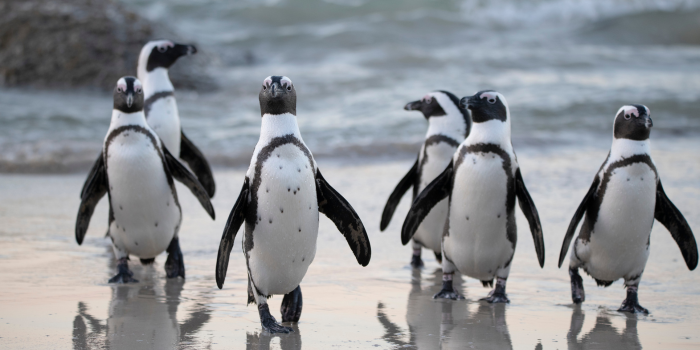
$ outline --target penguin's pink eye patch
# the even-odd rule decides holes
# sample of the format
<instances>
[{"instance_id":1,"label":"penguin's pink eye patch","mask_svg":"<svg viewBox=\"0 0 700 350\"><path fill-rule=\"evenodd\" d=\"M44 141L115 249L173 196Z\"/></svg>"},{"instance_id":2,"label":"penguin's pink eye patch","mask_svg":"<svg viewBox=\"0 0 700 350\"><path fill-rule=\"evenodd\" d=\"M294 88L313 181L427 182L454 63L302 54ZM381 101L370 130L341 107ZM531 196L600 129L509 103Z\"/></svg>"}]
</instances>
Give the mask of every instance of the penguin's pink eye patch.
<instances>
[{"instance_id":1,"label":"penguin's pink eye patch","mask_svg":"<svg viewBox=\"0 0 700 350\"><path fill-rule=\"evenodd\" d=\"M292 81L288 78L285 76L283 76L280 81L281 85L289 91L291 91L292 87Z\"/></svg>"},{"instance_id":2,"label":"penguin's pink eye patch","mask_svg":"<svg viewBox=\"0 0 700 350\"><path fill-rule=\"evenodd\" d=\"M157 47L160 52L166 52L170 47L174 47L174 45L172 42L166 41L168 42L164 42L158 45Z\"/></svg>"},{"instance_id":3,"label":"penguin's pink eye patch","mask_svg":"<svg viewBox=\"0 0 700 350\"><path fill-rule=\"evenodd\" d=\"M432 96L428 94L426 95L422 98L422 99L425 104L431 104L432 102Z\"/></svg>"},{"instance_id":4,"label":"penguin's pink eye patch","mask_svg":"<svg viewBox=\"0 0 700 350\"><path fill-rule=\"evenodd\" d=\"M637 107L633 106L623 106L621 109L624 114L624 118L628 120L633 116L637 118L639 117L639 113Z\"/></svg>"},{"instance_id":5,"label":"penguin's pink eye patch","mask_svg":"<svg viewBox=\"0 0 700 350\"><path fill-rule=\"evenodd\" d=\"M263 90L265 90L270 87L270 86L272 83L272 77L270 76L266 78L265 78L263 82Z\"/></svg>"},{"instance_id":6,"label":"penguin's pink eye patch","mask_svg":"<svg viewBox=\"0 0 700 350\"><path fill-rule=\"evenodd\" d=\"M141 81L136 80L134 83L134 91L137 93L141 93L142 91L142 86L140 82Z\"/></svg>"},{"instance_id":7,"label":"penguin's pink eye patch","mask_svg":"<svg viewBox=\"0 0 700 350\"><path fill-rule=\"evenodd\" d=\"M485 92L480 95L479 97L480 99L484 99L485 98L489 103L494 104L496 101L498 97L498 93L497 92L489 91L490 92Z\"/></svg>"}]
</instances>

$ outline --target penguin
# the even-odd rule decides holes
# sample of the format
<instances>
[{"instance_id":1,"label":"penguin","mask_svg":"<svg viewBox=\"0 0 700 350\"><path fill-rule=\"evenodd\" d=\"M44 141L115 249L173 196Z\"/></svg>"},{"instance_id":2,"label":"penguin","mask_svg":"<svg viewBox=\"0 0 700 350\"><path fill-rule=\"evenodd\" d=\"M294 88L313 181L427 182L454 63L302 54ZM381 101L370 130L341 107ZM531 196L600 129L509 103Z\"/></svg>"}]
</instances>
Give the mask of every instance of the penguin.
<instances>
[{"instance_id":1,"label":"penguin","mask_svg":"<svg viewBox=\"0 0 700 350\"><path fill-rule=\"evenodd\" d=\"M158 40L146 43L140 52L137 69L138 79L142 80L145 98L144 110L148 123L161 139L164 144L173 155L187 163L207 191L209 196L213 197L215 193L215 184L212 171L208 162L202 153L184 133L181 128L179 114L174 92L174 88L169 78L168 69L182 56L195 54L198 50L192 45L177 44L167 40Z\"/></svg>"},{"instance_id":2,"label":"penguin","mask_svg":"<svg viewBox=\"0 0 700 350\"><path fill-rule=\"evenodd\" d=\"M104 141L101 153L90 172L83 187L75 231L77 243L82 244L93 212L100 199L107 193L109 200L109 223L107 235L110 237L118 264L118 274L110 279L109 283L120 283L137 282L128 266L129 255L140 257L142 264L151 264L157 255L167 250L168 255L165 267L168 278L185 277L184 261L177 237L182 218L181 209L173 179L178 180L190 189L213 220L215 213L206 191L196 178L171 154L148 124L144 115L144 95L141 82L137 78L128 76L119 79L113 93L113 108L110 126Z\"/></svg>"},{"instance_id":3,"label":"penguin","mask_svg":"<svg viewBox=\"0 0 700 350\"><path fill-rule=\"evenodd\" d=\"M612 147L595 177L587 193L574 214L566 233L560 253L558 267L562 265L575 231L581 219L585 218L574 244L570 258L569 273L571 280L572 300L577 305L586 300L582 279L578 271L580 267L594 279L599 286L607 287L617 280L623 277L627 295L618 311L648 314L648 310L640 305L638 299L638 289L649 254L650 234L655 218L667 228L678 245L689 269L694 270L698 263L698 253L696 241L690 227L682 214L665 194L656 166L652 159L649 136L653 125L649 109L643 105L625 105L619 109L614 118Z\"/></svg>"},{"instance_id":4,"label":"penguin","mask_svg":"<svg viewBox=\"0 0 700 350\"><path fill-rule=\"evenodd\" d=\"M364 225L352 207L323 177L310 151L303 141L296 119L296 90L291 80L285 76L271 76L264 79L259 95L262 123L259 141L256 146L242 188L227 220L219 247L215 272L218 288L223 288L230 255L238 229L245 222L242 244L247 267L248 281L248 302L257 304L262 327L272 333L289 333L293 329L279 324L269 311L266 299L275 294L284 294L281 309L283 322L298 322L302 309L302 293L299 285L315 256L320 212L325 214L345 237L360 266L367 266L371 256L371 246Z\"/></svg>"},{"instance_id":5,"label":"penguin","mask_svg":"<svg viewBox=\"0 0 700 350\"><path fill-rule=\"evenodd\" d=\"M473 124L469 136L461 143L447 168L416 197L402 227L402 244L407 244L432 208L443 199L448 198L448 212L444 227L442 241L443 288L433 298L464 299L453 287L452 278L455 271L480 280L484 287L491 286L496 278L495 287L484 300L490 303L509 302L505 290L517 239L515 212L516 197L523 212L528 220L540 266L544 265L544 245L541 225L536 207L525 186L511 142L511 117L506 99L497 91L483 90L470 97L461 98L460 105L470 110Z\"/></svg>"},{"instance_id":6,"label":"penguin","mask_svg":"<svg viewBox=\"0 0 700 350\"><path fill-rule=\"evenodd\" d=\"M459 99L451 93L446 91L435 91L426 95L420 100L406 104L404 109L408 111L421 111L430 124L425 139L414 165L398 184L390 196L384 208L379 230L384 231L388 225L398 204L409 188L413 187L413 199L436 177L445 169L450 162L455 151L469 133L471 121L468 111L459 106ZM442 262L441 247L442 231L447 213L447 200L443 200L434 207L423 222L418 228L413 238L413 252L411 264L414 268L422 267L421 251L423 247L432 250L438 262Z\"/></svg>"}]
</instances>

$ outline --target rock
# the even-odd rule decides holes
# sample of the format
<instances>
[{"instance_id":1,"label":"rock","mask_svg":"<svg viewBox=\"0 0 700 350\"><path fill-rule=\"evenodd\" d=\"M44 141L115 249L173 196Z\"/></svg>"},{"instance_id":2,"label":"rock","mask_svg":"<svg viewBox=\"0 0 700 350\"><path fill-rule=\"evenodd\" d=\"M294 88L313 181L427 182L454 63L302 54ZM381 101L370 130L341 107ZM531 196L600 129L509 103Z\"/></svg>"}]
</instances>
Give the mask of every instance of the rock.
<instances>
[{"instance_id":1,"label":"rock","mask_svg":"<svg viewBox=\"0 0 700 350\"><path fill-rule=\"evenodd\" d=\"M120 76L136 74L136 65L140 50L147 41L165 37L179 41L168 29L150 22L134 13L127 10L118 2L111 0L1 0L0 5L0 84L10 87L26 86L48 88L83 87L110 90ZM201 66L206 57L201 57L186 64L175 65L170 77L177 88L204 90L216 89L216 85Z\"/></svg>"}]
</instances>

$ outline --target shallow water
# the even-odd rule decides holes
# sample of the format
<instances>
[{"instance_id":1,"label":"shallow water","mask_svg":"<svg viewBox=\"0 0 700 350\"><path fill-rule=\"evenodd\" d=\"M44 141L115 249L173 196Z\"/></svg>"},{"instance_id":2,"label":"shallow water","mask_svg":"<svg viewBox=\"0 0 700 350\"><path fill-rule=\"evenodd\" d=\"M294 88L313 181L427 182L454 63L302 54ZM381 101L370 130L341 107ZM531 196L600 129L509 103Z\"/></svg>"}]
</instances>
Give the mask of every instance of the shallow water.
<instances>
[{"instance_id":1,"label":"shallow water","mask_svg":"<svg viewBox=\"0 0 700 350\"><path fill-rule=\"evenodd\" d=\"M298 119L308 145L320 156L365 158L370 157L409 157L424 135L426 123L419 113L403 111L403 105L437 89L449 90L461 97L485 89L496 89L507 97L512 112L514 140L530 145L595 143L606 140L615 113L623 104L642 103L651 108L657 139L700 135L700 45L700 3L695 1L617 0L457 0L445 1L289 0L245 1L121 0L129 9L168 26L185 39L195 42L220 90L208 93L176 91L184 130L215 165L245 165L258 138L259 116L258 94L262 80L269 75L286 75L294 81L298 95ZM0 171L69 172L90 167L108 127L112 102L109 94L68 89L56 92L0 88ZM184 57L176 65L194 65L198 62Z\"/></svg>"},{"instance_id":2,"label":"shallow water","mask_svg":"<svg viewBox=\"0 0 700 350\"><path fill-rule=\"evenodd\" d=\"M360 165L320 160L319 165L326 179L349 200L366 224L374 252L369 267L359 267L346 243L329 220L321 218L317 255L301 285L304 297L302 318L291 335L271 335L261 329L256 307L246 305L246 276L239 236L233 251L225 287L219 291L214 280L214 268L220 235L243 180L243 171L223 170L215 172L219 191L213 201L219 218L212 222L184 186L178 185L184 216L180 237L187 270L187 281L165 279L163 254L157 258L154 266L141 266L135 258L130 265L140 283L116 286L105 283L115 272L113 255L105 235L108 208L104 200L98 207L83 245L77 246L72 233L83 175L0 175L0 286L0 347L17 349L90 348L129 349L143 348L222 349L326 349L333 348L388 349L679 349L700 347L700 273L688 271L676 245L664 227L656 223L651 235L651 253L640 288L640 303L652 311L649 316L623 314L616 311L625 295L621 282L600 289L591 278L584 276L587 300L581 307L572 307L567 270L555 268L560 246L569 220L607 153L609 143L595 147L570 147L552 146L517 150L523 176L542 218L546 249L545 269L539 268L525 218L517 213L520 236L507 288L510 305L490 305L477 301L489 291L471 278L456 278L467 301L434 301L430 297L439 290L441 274L432 254L423 254L427 266L420 272L408 268L412 248L400 245L400 225L409 205L405 197L386 232L378 232L379 220L386 198L413 161L397 161ZM694 229L700 227L700 156L696 151L699 142L692 138L681 138L671 141L652 141L652 153L667 193ZM279 318L280 295L270 299L271 312Z\"/></svg>"}]
</instances>

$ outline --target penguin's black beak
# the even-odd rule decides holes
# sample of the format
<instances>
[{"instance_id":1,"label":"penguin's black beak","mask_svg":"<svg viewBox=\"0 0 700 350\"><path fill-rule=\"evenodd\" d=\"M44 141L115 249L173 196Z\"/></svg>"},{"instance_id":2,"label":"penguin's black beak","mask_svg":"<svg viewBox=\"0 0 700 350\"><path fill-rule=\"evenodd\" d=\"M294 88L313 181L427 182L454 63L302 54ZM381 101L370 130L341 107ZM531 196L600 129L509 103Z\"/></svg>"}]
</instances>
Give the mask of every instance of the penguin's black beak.
<instances>
[{"instance_id":1,"label":"penguin's black beak","mask_svg":"<svg viewBox=\"0 0 700 350\"><path fill-rule=\"evenodd\" d=\"M282 93L279 93L285 89L281 89L280 84L277 82L273 82L269 88L270 94L273 98L277 97Z\"/></svg>"},{"instance_id":2,"label":"penguin's black beak","mask_svg":"<svg viewBox=\"0 0 700 350\"><path fill-rule=\"evenodd\" d=\"M127 91L126 103L129 108L131 107L134 101L134 95L133 91L129 91L128 93Z\"/></svg>"},{"instance_id":3,"label":"penguin's black beak","mask_svg":"<svg viewBox=\"0 0 700 350\"><path fill-rule=\"evenodd\" d=\"M474 95L475 96L470 96L464 97L460 100L459 105L460 108L465 109L474 109L479 103L480 102L478 96Z\"/></svg>"},{"instance_id":4,"label":"penguin's black beak","mask_svg":"<svg viewBox=\"0 0 700 350\"><path fill-rule=\"evenodd\" d=\"M191 45L175 44L174 49L179 58L181 56L192 55L198 52L195 46Z\"/></svg>"},{"instance_id":5,"label":"penguin's black beak","mask_svg":"<svg viewBox=\"0 0 700 350\"><path fill-rule=\"evenodd\" d=\"M409 111L416 110L420 110L422 106L422 101L420 100L416 101L415 101L407 103L404 107L404 110Z\"/></svg>"}]
</instances>

